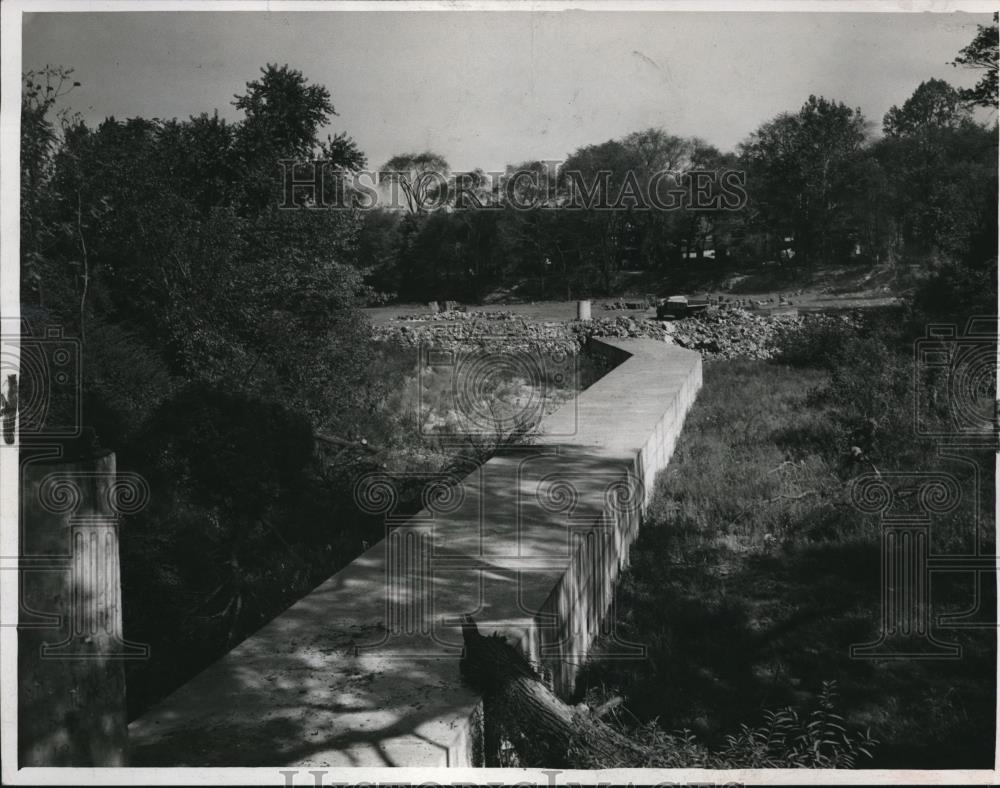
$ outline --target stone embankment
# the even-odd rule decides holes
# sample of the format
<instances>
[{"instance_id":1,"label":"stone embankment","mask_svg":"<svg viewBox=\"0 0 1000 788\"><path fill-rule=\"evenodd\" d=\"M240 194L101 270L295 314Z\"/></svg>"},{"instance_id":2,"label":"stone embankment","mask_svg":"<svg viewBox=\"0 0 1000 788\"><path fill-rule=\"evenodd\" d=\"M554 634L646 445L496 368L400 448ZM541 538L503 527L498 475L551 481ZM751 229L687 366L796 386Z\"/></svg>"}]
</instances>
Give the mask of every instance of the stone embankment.
<instances>
[{"instance_id":1,"label":"stone embankment","mask_svg":"<svg viewBox=\"0 0 1000 788\"><path fill-rule=\"evenodd\" d=\"M428 344L444 347L465 347L500 343L508 350L530 347L550 349L561 348L574 353L592 338L650 338L698 351L706 358L730 359L735 358L766 359L774 357L780 337L804 328L854 321L850 318L818 314L761 316L739 307L712 307L697 316L669 321L637 320L627 316L597 317L587 321L528 321L512 312L457 311L399 316L395 322L372 327L375 338L381 341L393 341L408 346Z\"/></svg>"}]
</instances>

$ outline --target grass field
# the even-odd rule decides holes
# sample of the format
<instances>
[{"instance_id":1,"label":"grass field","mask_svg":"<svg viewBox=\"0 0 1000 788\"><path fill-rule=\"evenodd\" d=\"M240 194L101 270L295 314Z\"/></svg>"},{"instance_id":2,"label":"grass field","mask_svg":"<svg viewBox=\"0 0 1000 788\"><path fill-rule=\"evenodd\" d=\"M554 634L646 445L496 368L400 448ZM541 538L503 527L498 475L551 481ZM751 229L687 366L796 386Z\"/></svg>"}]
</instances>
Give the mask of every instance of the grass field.
<instances>
[{"instance_id":1,"label":"grass field","mask_svg":"<svg viewBox=\"0 0 1000 788\"><path fill-rule=\"evenodd\" d=\"M657 720L666 733L689 728L701 743L716 748L743 723L759 726L765 709L810 708L825 681L837 681L840 712L855 729L869 728L878 743L873 758L856 764L868 768L992 768L995 706L995 629L933 629L937 638L963 646L961 659L852 660L849 646L875 640L880 622L880 523L851 506L847 490L851 478L863 470L844 460L844 439L835 417L837 404L825 395L830 373L766 362L722 361L706 363L704 387L688 418L673 459L658 480L654 501L619 587L614 615L616 636L647 645L648 657L641 661L594 660L578 688L594 704L620 693L625 699L624 723ZM932 550L954 550L980 537L972 519L979 504L982 533L993 533L993 477L991 456L974 457L982 474L982 488L964 490L961 506L944 522L932 521ZM935 573L931 588L933 615L967 609L973 597L972 575ZM922 459L971 482L971 466L918 454ZM995 610L995 597L983 601L986 611Z\"/></svg>"}]
</instances>

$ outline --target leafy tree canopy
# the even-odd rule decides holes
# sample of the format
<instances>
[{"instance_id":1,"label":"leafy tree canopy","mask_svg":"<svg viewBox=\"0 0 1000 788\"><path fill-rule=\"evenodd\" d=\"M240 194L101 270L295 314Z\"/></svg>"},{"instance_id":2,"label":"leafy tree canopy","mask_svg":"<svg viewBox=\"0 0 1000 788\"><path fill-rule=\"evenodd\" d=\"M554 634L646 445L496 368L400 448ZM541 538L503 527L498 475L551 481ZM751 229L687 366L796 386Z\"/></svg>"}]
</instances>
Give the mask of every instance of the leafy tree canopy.
<instances>
[{"instance_id":1,"label":"leafy tree canopy","mask_svg":"<svg viewBox=\"0 0 1000 788\"><path fill-rule=\"evenodd\" d=\"M961 90L963 99L977 105L998 108L998 47L998 13L994 12L992 25L986 26L979 25L977 34L971 43L962 49L960 53L955 59L953 65L983 70L985 72L973 88Z\"/></svg>"}]
</instances>

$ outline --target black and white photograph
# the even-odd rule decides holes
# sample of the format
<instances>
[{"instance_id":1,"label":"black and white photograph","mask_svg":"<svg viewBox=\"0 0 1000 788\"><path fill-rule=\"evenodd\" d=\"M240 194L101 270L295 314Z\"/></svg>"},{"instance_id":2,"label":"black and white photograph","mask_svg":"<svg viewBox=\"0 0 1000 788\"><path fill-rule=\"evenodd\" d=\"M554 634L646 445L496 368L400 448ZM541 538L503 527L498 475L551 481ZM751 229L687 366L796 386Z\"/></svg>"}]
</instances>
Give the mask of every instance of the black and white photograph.
<instances>
[{"instance_id":1,"label":"black and white photograph","mask_svg":"<svg viewBox=\"0 0 1000 788\"><path fill-rule=\"evenodd\" d=\"M998 150L998 6L995 2L478 0L424 1L12 0L3 4L0 172L0 757L5 785L592 785L997 784L997 768Z\"/></svg>"}]
</instances>

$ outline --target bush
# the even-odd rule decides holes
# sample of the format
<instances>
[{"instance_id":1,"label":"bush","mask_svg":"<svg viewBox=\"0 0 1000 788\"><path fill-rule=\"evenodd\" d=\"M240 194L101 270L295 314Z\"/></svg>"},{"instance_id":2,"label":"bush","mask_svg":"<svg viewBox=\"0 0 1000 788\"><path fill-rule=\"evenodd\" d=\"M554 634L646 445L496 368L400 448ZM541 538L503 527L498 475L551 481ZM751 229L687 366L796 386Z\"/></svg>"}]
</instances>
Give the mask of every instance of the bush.
<instances>
[{"instance_id":1,"label":"bush","mask_svg":"<svg viewBox=\"0 0 1000 788\"><path fill-rule=\"evenodd\" d=\"M856 338L843 343L834 357L835 361L826 394L833 407L841 438L840 451L846 451L852 446L857 446L867 454L884 460L894 456L897 461L912 443L912 394L913 366L911 358L899 354L876 338Z\"/></svg>"},{"instance_id":2,"label":"bush","mask_svg":"<svg viewBox=\"0 0 1000 788\"><path fill-rule=\"evenodd\" d=\"M138 470L147 478L153 494L149 506L123 524L121 545L126 629L132 639L152 644L152 660L130 666L128 700L133 713L168 691L272 617L331 571L333 560L329 524L336 511L317 474L309 421L277 404L226 393L208 384L189 384L164 401L122 456L122 465Z\"/></svg>"},{"instance_id":3,"label":"bush","mask_svg":"<svg viewBox=\"0 0 1000 788\"><path fill-rule=\"evenodd\" d=\"M914 294L914 306L930 319L965 322L965 318L975 315L997 315L997 266L995 258L983 267L974 267L952 262L939 265Z\"/></svg>"},{"instance_id":4,"label":"bush","mask_svg":"<svg viewBox=\"0 0 1000 788\"><path fill-rule=\"evenodd\" d=\"M144 464L156 478L158 489L169 490L232 517L246 517L265 511L284 496L293 495L301 489L301 481L313 459L313 438L309 422L301 415L287 410L279 404L245 397L223 391L209 384L196 383L186 386L163 404L144 430L142 443L147 459Z\"/></svg>"},{"instance_id":5,"label":"bush","mask_svg":"<svg viewBox=\"0 0 1000 788\"><path fill-rule=\"evenodd\" d=\"M379 307L388 305L398 301L398 294L394 291L382 291L370 288L366 291L365 299L366 307Z\"/></svg>"},{"instance_id":6,"label":"bush","mask_svg":"<svg viewBox=\"0 0 1000 788\"><path fill-rule=\"evenodd\" d=\"M832 369L838 361L846 344L859 334L859 325L857 320L845 316L835 317L824 315L810 315L800 324L789 324L781 328L774 339L775 360L790 366Z\"/></svg>"},{"instance_id":7,"label":"bush","mask_svg":"<svg viewBox=\"0 0 1000 788\"><path fill-rule=\"evenodd\" d=\"M136 432L161 402L171 394L176 384L159 352L145 343L135 334L117 325L109 324L97 324L89 328L83 362L84 378L84 414L86 423L95 428L101 445L111 449L119 448L134 438Z\"/></svg>"}]
</instances>

